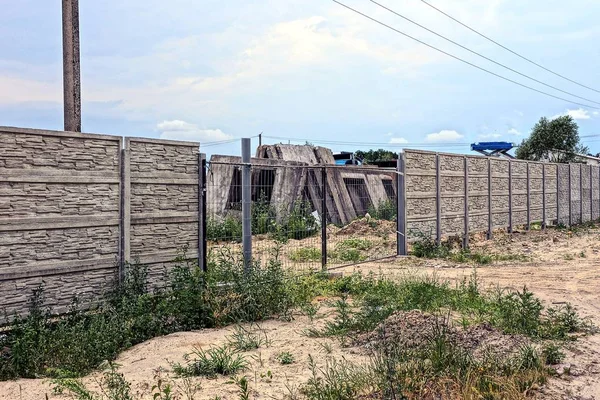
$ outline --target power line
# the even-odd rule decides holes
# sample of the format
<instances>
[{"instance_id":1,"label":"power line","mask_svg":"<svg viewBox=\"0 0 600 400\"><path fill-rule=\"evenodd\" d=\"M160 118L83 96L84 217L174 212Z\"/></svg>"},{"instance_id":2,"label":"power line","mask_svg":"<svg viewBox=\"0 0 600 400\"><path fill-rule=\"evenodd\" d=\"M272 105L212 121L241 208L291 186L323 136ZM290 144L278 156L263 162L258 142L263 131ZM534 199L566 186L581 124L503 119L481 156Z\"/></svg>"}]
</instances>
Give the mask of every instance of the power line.
<instances>
[{"instance_id":1,"label":"power line","mask_svg":"<svg viewBox=\"0 0 600 400\"><path fill-rule=\"evenodd\" d=\"M480 57L506 69L519 75L550 88L577 98L596 104L600 104L599 102L583 97L577 95L541 81L526 74L520 72L506 65L496 61L455 41L428 28L397 12L381 4L374 0L369 0L373 3L380 7L417 26L449 42Z\"/></svg>"},{"instance_id":2,"label":"power line","mask_svg":"<svg viewBox=\"0 0 600 400\"><path fill-rule=\"evenodd\" d=\"M200 145L201 147L205 147L216 146L236 142L242 139L237 138L236 139L222 140L223 141L206 142L202 143L201 141Z\"/></svg>"},{"instance_id":3,"label":"power line","mask_svg":"<svg viewBox=\"0 0 600 400\"><path fill-rule=\"evenodd\" d=\"M471 27L455 18L443 11L424 0L419 0L422 2L437 11L449 18L480 36L515 55L528 62L538 67L559 77L577 85L593 91L599 93L600 93L600 90L595 89L578 82L547 68L532 60L503 45Z\"/></svg>"},{"instance_id":4,"label":"power line","mask_svg":"<svg viewBox=\"0 0 600 400\"><path fill-rule=\"evenodd\" d=\"M366 18L415 41L439 52L455 59L480 70L504 80L533 91L562 101L594 109L600 109L599 107L592 106L588 104L580 103L545 92L534 88L511 79L498 74L472 63L452 54L440 49L421 40L407 34L359 11L336 0L331 0L334 2Z\"/></svg>"},{"instance_id":5,"label":"power line","mask_svg":"<svg viewBox=\"0 0 600 400\"><path fill-rule=\"evenodd\" d=\"M470 146L470 143L458 142L432 143L388 143L366 142L339 141L331 140L316 140L303 138L299 138L275 136L268 136L264 135L262 137L277 140L282 140L298 142L308 142L333 145L371 146L394 147L440 147L440 146L457 148L466 146Z\"/></svg>"},{"instance_id":6,"label":"power line","mask_svg":"<svg viewBox=\"0 0 600 400\"><path fill-rule=\"evenodd\" d=\"M241 138L233 138L231 139L223 140L219 141L207 142L202 142L200 143L201 147L217 146L220 145L232 143L236 142L241 140ZM255 138L256 138L260 135L254 135L256 136L251 136L250 139Z\"/></svg>"}]
</instances>

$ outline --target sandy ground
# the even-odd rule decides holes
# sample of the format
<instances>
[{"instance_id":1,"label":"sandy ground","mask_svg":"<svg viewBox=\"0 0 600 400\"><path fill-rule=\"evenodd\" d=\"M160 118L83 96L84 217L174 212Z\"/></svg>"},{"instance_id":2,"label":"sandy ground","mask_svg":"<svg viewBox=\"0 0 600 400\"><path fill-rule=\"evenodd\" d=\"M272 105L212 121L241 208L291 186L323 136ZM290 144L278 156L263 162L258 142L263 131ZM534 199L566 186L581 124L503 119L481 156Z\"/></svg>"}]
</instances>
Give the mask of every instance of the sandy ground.
<instances>
[{"instance_id":1,"label":"sandy ground","mask_svg":"<svg viewBox=\"0 0 600 400\"><path fill-rule=\"evenodd\" d=\"M493 241L479 241L472 246L479 251L502 254L521 254L531 258L526 261L499 262L476 268L481 285L520 289L525 285L547 304L571 302L583 316L600 326L600 229L571 233L552 231L547 232L531 231L526 234L516 233L511 236L498 233ZM307 357L312 354L321 366L327 357L343 358L353 362L365 362L367 357L355 350L341 347L337 340L309 338L302 334L304 329L322 323L322 318L311 322L306 316L298 316L293 322L269 321L259 324L272 343L268 347L245 353L251 365L245 372L256 399L290 399L310 376ZM194 346L205 348L225 343L233 328L178 333L145 342L122 353L116 361L136 393L150 400L156 369L160 367L169 369L169 362L182 362L184 354L190 352ZM552 378L535 397L545 399L600 399L600 334L581 338L570 346L565 363L570 365L571 373L560 378ZM453 281L468 277L473 271L473 265L458 264L442 260L419 260L411 258L403 258L389 262L363 265L344 269L345 274L354 270L399 275L410 273L435 273L438 277ZM0 399L46 399L58 399L66 397L53 394L48 380L21 380L0 383ZM202 385L195 399L214 399L217 394L224 400L238 398L238 389L229 379L221 377L216 379L195 378L194 382ZM284 351L290 352L296 360L292 365L280 365L275 356ZM100 374L96 373L84 379L91 387ZM321 314L326 315L329 309L323 306ZM324 348L331 345L330 354ZM176 380L176 384L183 385L182 380Z\"/></svg>"}]
</instances>

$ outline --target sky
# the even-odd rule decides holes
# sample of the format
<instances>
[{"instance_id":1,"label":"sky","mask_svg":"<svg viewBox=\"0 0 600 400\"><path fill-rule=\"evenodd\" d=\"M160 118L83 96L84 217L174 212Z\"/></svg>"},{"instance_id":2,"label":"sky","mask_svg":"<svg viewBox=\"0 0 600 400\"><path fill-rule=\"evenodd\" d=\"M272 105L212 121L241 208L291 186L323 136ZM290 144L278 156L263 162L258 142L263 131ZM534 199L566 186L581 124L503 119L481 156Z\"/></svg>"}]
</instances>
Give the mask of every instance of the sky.
<instances>
[{"instance_id":1,"label":"sky","mask_svg":"<svg viewBox=\"0 0 600 400\"><path fill-rule=\"evenodd\" d=\"M220 141L264 134L263 143L283 142L320 144L319 140L345 142L327 146L336 151L387 147L394 151L406 146L461 153L469 152L469 142L503 140L518 143L525 138L539 118L569 114L576 119L582 136L600 134L600 27L597 23L600 7L598 0L485 0L429 0L434 5L508 47L546 67L599 91L585 89L532 65L453 22L419 0L377 0L382 4L473 50L543 82L592 101L580 100L537 83L504 69L415 26L367 0L340 0L399 30L500 75L573 102L551 98L497 78L429 48L361 16L329 0L246 1L80 0L80 26L82 93L82 122L83 132L200 141L202 152L239 155L239 142L202 146ZM61 8L60 1L0 0L0 125L60 130L63 126ZM600 152L600 136L583 139L593 153Z\"/></svg>"}]
</instances>

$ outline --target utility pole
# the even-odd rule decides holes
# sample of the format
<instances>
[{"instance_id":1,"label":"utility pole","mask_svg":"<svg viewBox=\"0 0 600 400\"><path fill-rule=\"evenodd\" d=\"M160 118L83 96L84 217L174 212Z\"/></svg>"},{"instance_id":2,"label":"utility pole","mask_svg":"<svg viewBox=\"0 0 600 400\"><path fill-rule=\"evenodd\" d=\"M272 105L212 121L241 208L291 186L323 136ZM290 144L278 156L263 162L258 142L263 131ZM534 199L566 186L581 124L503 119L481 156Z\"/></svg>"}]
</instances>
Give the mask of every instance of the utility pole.
<instances>
[{"instance_id":1,"label":"utility pole","mask_svg":"<svg viewBox=\"0 0 600 400\"><path fill-rule=\"evenodd\" d=\"M78 0L62 0L62 17L63 39L63 78L64 100L64 131L70 131L81 132L81 92L80 69L80 51L79 28L79 15Z\"/></svg>"}]
</instances>

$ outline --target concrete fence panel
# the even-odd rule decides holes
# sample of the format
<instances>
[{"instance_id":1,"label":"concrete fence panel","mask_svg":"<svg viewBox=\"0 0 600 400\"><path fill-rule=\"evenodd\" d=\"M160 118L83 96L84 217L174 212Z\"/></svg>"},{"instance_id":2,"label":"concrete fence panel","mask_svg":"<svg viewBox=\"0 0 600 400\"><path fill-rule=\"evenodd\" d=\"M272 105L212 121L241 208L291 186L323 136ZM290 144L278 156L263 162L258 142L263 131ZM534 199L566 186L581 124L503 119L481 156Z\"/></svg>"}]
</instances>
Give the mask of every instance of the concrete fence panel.
<instances>
[{"instance_id":1,"label":"concrete fence panel","mask_svg":"<svg viewBox=\"0 0 600 400\"><path fill-rule=\"evenodd\" d=\"M154 139L126 138L124 151L126 166L124 176L126 198L123 206L129 209L129 236L125 238L125 261L138 261L148 267L152 283L159 284L160 279L183 249L187 249L186 258L198 258L199 206L199 144L192 142L169 141Z\"/></svg>"},{"instance_id":2,"label":"concrete fence panel","mask_svg":"<svg viewBox=\"0 0 600 400\"><path fill-rule=\"evenodd\" d=\"M508 228L509 232L515 227L522 226L528 229L532 223L572 225L600 218L600 173L598 167L579 164L555 164L477 156L470 156L414 150L406 150L406 190L407 204L406 209L409 238L414 240L418 232L436 237L439 241L441 236L465 235L465 225L470 233L487 231L489 237L494 229Z\"/></svg>"},{"instance_id":3,"label":"concrete fence panel","mask_svg":"<svg viewBox=\"0 0 600 400\"><path fill-rule=\"evenodd\" d=\"M58 312L67 310L75 294L84 302L100 295L114 283L119 257L120 175L120 153L122 141L121 137L1 127L0 132L0 308L11 314L22 311L34 289L43 284L46 303Z\"/></svg>"}]
</instances>

